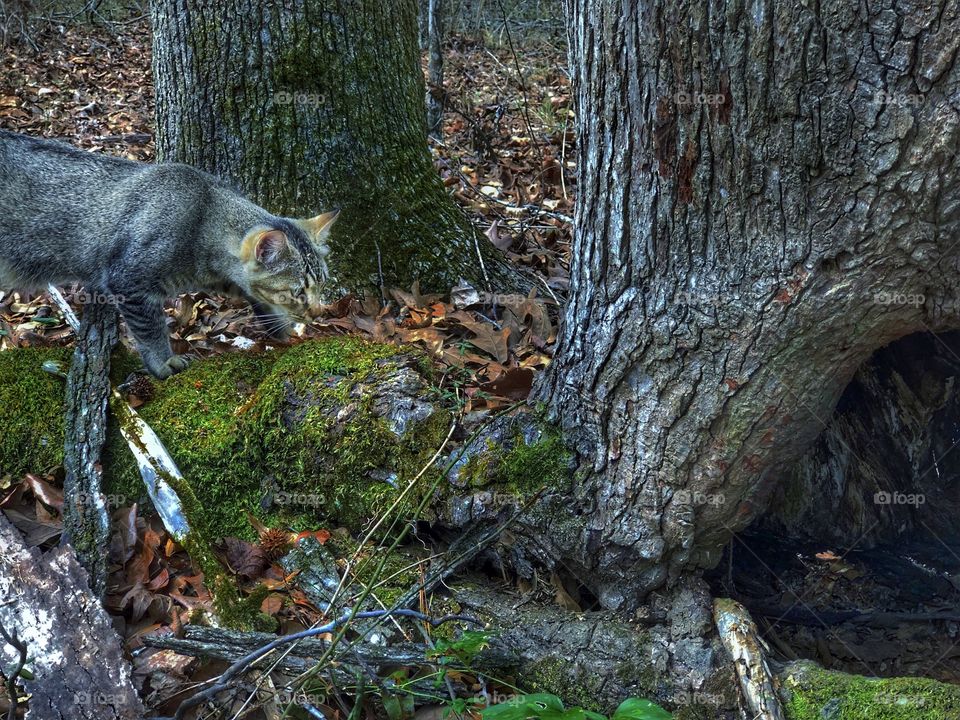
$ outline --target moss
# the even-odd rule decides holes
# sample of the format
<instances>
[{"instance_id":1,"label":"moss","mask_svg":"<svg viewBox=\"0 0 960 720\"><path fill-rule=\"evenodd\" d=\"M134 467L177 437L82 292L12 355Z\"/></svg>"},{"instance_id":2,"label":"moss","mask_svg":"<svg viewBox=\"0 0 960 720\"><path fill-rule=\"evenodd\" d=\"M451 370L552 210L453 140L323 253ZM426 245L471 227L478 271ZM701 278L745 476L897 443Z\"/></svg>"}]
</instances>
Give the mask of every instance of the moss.
<instances>
[{"instance_id":1,"label":"moss","mask_svg":"<svg viewBox=\"0 0 960 720\"><path fill-rule=\"evenodd\" d=\"M796 663L784 676L785 711L789 720L941 720L960 716L960 687L925 678L904 677L879 679L824 670L813 663Z\"/></svg>"},{"instance_id":2,"label":"moss","mask_svg":"<svg viewBox=\"0 0 960 720\"><path fill-rule=\"evenodd\" d=\"M553 427L542 425L539 440L529 444L520 436L516 437L511 449L503 455L494 472L494 481L506 490L525 496L545 487L552 489L561 489L571 480L570 460L572 456L563 443L560 435Z\"/></svg>"},{"instance_id":3,"label":"moss","mask_svg":"<svg viewBox=\"0 0 960 720\"><path fill-rule=\"evenodd\" d=\"M485 449L472 455L459 471L459 484L479 489L494 485L498 491L520 497L528 497L542 488L561 490L568 485L572 477L570 462L572 453L563 444L560 434L551 426L541 422L537 427L538 437L529 443L520 429L501 445L489 437Z\"/></svg>"},{"instance_id":4,"label":"moss","mask_svg":"<svg viewBox=\"0 0 960 720\"><path fill-rule=\"evenodd\" d=\"M62 380L42 370L42 363L46 360L70 361L71 351L63 348L45 349L26 348L0 353L0 406L3 410L3 431L0 435L0 476L9 475L18 478L29 472L40 473L62 464L64 439L63 409L65 386Z\"/></svg>"},{"instance_id":5,"label":"moss","mask_svg":"<svg viewBox=\"0 0 960 720\"><path fill-rule=\"evenodd\" d=\"M537 661L523 668L518 678L521 687L530 692L542 692L556 695L562 699L567 706L577 706L596 712L603 713L605 709L599 699L603 683L601 678L588 676L577 671L567 658L548 657Z\"/></svg>"},{"instance_id":6,"label":"moss","mask_svg":"<svg viewBox=\"0 0 960 720\"><path fill-rule=\"evenodd\" d=\"M215 536L246 528L242 511L256 508L259 501L259 480L250 487L253 470L237 453L240 429L245 404L251 401L258 383L269 370L276 358L272 353L262 355L228 354L214 360L194 364L188 371L156 385L155 398L138 410L142 418L151 426L174 457L180 470L196 493L196 507L191 514L191 525L203 523ZM109 493L125 499L146 500L138 469L119 432L118 424L113 421L104 462Z\"/></svg>"}]
</instances>

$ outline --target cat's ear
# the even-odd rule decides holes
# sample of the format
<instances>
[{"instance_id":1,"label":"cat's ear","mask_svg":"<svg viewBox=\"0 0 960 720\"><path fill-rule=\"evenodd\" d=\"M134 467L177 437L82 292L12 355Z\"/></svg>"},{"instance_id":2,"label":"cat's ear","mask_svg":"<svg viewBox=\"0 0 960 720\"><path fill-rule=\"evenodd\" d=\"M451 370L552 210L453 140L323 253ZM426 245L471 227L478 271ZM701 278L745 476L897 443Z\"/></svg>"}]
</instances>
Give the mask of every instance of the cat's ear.
<instances>
[{"instance_id":1,"label":"cat's ear","mask_svg":"<svg viewBox=\"0 0 960 720\"><path fill-rule=\"evenodd\" d=\"M270 229L251 233L244 241L243 255L246 260L253 260L266 267L274 265L285 256L289 249L288 240L284 232L276 229Z\"/></svg>"},{"instance_id":2,"label":"cat's ear","mask_svg":"<svg viewBox=\"0 0 960 720\"><path fill-rule=\"evenodd\" d=\"M304 229L315 243L321 243L329 232L332 225L339 215L340 210L335 210L318 215L313 218L298 220L299 225Z\"/></svg>"}]
</instances>

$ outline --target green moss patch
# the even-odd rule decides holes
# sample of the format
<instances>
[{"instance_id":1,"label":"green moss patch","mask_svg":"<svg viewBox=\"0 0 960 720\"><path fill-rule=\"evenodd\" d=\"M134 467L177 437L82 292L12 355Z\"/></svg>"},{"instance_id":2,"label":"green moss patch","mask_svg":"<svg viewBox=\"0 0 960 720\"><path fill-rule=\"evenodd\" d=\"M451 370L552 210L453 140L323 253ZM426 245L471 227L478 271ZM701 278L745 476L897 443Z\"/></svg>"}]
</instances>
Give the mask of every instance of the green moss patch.
<instances>
[{"instance_id":1,"label":"green moss patch","mask_svg":"<svg viewBox=\"0 0 960 720\"><path fill-rule=\"evenodd\" d=\"M793 665L784 676L783 691L785 697L784 710L790 720L941 720L960 717L960 687L925 678L906 677L877 679L825 670L811 663L806 662Z\"/></svg>"},{"instance_id":2,"label":"green moss patch","mask_svg":"<svg viewBox=\"0 0 960 720\"><path fill-rule=\"evenodd\" d=\"M245 514L250 511L271 523L288 523L300 530L328 524L355 527L386 509L407 483L437 450L450 425L451 414L440 408L398 437L374 406L374 391L412 361L398 346L368 342L356 337L337 337L307 342L263 354L231 353L197 362L184 372L156 385L154 398L137 410L170 451L195 493L200 522L216 537L230 535L254 538ZM20 349L0 353L0 402L5 418L0 440L0 476L44 471L63 464L63 415L64 381L41 370L44 360L70 361L70 349ZM146 500L139 473L113 416L104 457L106 492L124 504ZM135 357L121 350L114 358L114 382L121 381L138 363ZM411 492L408 507L424 497ZM424 490L432 479L423 477Z\"/></svg>"},{"instance_id":3,"label":"green moss patch","mask_svg":"<svg viewBox=\"0 0 960 720\"><path fill-rule=\"evenodd\" d=\"M62 380L42 370L42 363L46 360L69 361L71 350L62 348L42 349L24 348L0 353L0 411L4 417L0 429L0 477L7 475L18 478L29 472L40 473L63 463L64 428L63 412L65 385Z\"/></svg>"},{"instance_id":4,"label":"green moss patch","mask_svg":"<svg viewBox=\"0 0 960 720\"><path fill-rule=\"evenodd\" d=\"M496 430L479 442L467 448L465 461L455 472L455 484L462 487L477 488L495 487L499 493L521 497L528 497L542 488L563 490L572 478L570 451L566 448L559 433L552 427L538 420L534 428L514 424L514 419L506 418L505 427Z\"/></svg>"}]
</instances>

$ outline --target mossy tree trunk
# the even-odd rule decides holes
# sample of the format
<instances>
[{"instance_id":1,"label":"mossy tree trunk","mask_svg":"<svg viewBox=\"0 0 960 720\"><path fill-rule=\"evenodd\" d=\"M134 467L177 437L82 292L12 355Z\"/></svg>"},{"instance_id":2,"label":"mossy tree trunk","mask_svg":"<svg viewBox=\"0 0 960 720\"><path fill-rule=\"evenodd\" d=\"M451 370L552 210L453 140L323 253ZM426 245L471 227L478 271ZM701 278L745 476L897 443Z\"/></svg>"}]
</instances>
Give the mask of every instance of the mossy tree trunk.
<instances>
[{"instance_id":1,"label":"mossy tree trunk","mask_svg":"<svg viewBox=\"0 0 960 720\"><path fill-rule=\"evenodd\" d=\"M108 574L108 558L104 550L110 542L110 512L103 497L101 455L107 438L107 404L110 393L110 353L118 339L118 315L114 305L92 303L85 307L71 366L68 374L65 412L64 479L64 531L62 541L73 546L81 563L87 570L92 591L98 596L105 594Z\"/></svg>"},{"instance_id":2,"label":"mossy tree trunk","mask_svg":"<svg viewBox=\"0 0 960 720\"><path fill-rule=\"evenodd\" d=\"M262 0L155 0L151 3L154 43L158 154L164 160L185 162L231 180L266 209L287 215L308 216L336 206L343 211L333 232L331 265L342 287L408 285L417 278L425 288L447 289L463 275L481 288L517 287L518 275L454 203L433 167L426 141L424 101L425 87L419 57L416 0L381 3L372 1L266 3Z\"/></svg>"},{"instance_id":3,"label":"mossy tree trunk","mask_svg":"<svg viewBox=\"0 0 960 720\"><path fill-rule=\"evenodd\" d=\"M551 540L558 555L593 587L605 606L629 606L684 572L717 562L721 545L764 510L789 465L816 437L857 368L878 348L907 333L956 328L960 217L958 184L960 12L954 3L910 1L864 5L832 0L813 4L777 1L762 3L643 0L633 3L570 1L579 137L580 192L573 254L571 295L557 354L539 393L585 460L577 491L581 530Z\"/></svg>"}]
</instances>

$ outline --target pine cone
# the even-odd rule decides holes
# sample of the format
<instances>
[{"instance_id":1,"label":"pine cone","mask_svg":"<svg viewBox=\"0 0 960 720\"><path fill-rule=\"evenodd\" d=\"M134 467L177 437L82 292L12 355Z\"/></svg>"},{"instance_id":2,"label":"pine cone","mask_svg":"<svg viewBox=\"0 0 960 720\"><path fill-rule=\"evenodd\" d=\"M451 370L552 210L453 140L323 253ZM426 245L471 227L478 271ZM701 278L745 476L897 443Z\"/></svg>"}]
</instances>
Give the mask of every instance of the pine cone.
<instances>
[{"instance_id":1,"label":"pine cone","mask_svg":"<svg viewBox=\"0 0 960 720\"><path fill-rule=\"evenodd\" d=\"M284 555L290 547L291 543L291 535L289 532L277 529L268 529L260 534L260 545L271 562L275 561Z\"/></svg>"},{"instance_id":2,"label":"pine cone","mask_svg":"<svg viewBox=\"0 0 960 720\"><path fill-rule=\"evenodd\" d=\"M125 389L128 395L132 395L145 402L152 400L155 394L155 387L151 379L145 375L139 374L134 377L126 384Z\"/></svg>"}]
</instances>

